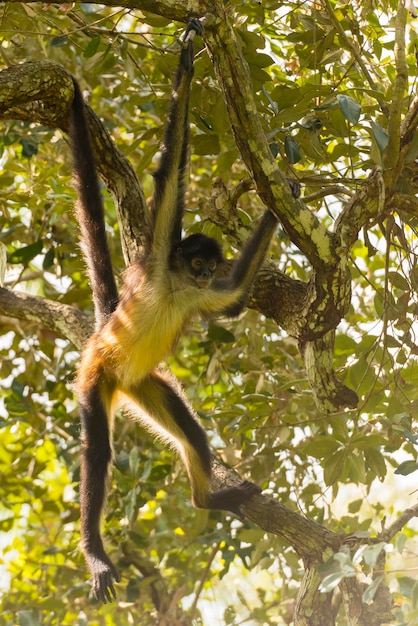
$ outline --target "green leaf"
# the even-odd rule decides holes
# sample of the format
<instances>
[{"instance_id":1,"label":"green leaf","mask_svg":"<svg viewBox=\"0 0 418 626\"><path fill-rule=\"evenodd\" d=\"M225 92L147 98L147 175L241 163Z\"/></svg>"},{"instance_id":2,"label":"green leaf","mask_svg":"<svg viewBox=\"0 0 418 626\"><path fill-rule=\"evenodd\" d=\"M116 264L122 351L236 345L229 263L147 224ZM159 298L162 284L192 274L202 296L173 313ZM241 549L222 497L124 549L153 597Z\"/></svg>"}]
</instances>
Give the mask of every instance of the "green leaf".
<instances>
[{"instance_id":1,"label":"green leaf","mask_svg":"<svg viewBox=\"0 0 418 626\"><path fill-rule=\"evenodd\" d=\"M140 456L139 451L137 446L134 446L131 450L129 454L129 466L131 474L135 476L138 472L140 460Z\"/></svg>"},{"instance_id":2,"label":"green leaf","mask_svg":"<svg viewBox=\"0 0 418 626\"><path fill-rule=\"evenodd\" d=\"M406 439L407 439L413 443L416 444L418 444L418 435L416 435L412 434L409 430L405 428L403 431L403 433Z\"/></svg>"},{"instance_id":3,"label":"green leaf","mask_svg":"<svg viewBox=\"0 0 418 626\"><path fill-rule=\"evenodd\" d=\"M349 503L348 508L348 509L351 514L355 514L359 512L361 507L363 504L363 499L359 499Z\"/></svg>"},{"instance_id":4,"label":"green leaf","mask_svg":"<svg viewBox=\"0 0 418 626\"><path fill-rule=\"evenodd\" d=\"M346 354L351 355L356 353L357 347L357 342L351 337L345 334L340 334L336 336L335 345L335 354Z\"/></svg>"},{"instance_id":5,"label":"green leaf","mask_svg":"<svg viewBox=\"0 0 418 626\"><path fill-rule=\"evenodd\" d=\"M375 473L380 480L383 480L387 472L387 468L385 459L382 453L378 450L374 448L371 448L364 451L366 466Z\"/></svg>"},{"instance_id":6,"label":"green leaf","mask_svg":"<svg viewBox=\"0 0 418 626\"><path fill-rule=\"evenodd\" d=\"M298 144L291 136L287 135L284 141L284 148L286 155L289 159L292 164L298 163L301 159L301 157Z\"/></svg>"},{"instance_id":7,"label":"green leaf","mask_svg":"<svg viewBox=\"0 0 418 626\"><path fill-rule=\"evenodd\" d=\"M382 126L372 121L371 124L372 134L380 151L383 152L387 146L389 141L389 137L388 133L384 130Z\"/></svg>"},{"instance_id":8,"label":"green leaf","mask_svg":"<svg viewBox=\"0 0 418 626\"><path fill-rule=\"evenodd\" d=\"M100 45L101 39L100 35L96 35L89 43L86 48L84 52L84 57L87 58L93 57L96 53Z\"/></svg>"},{"instance_id":9,"label":"green leaf","mask_svg":"<svg viewBox=\"0 0 418 626\"><path fill-rule=\"evenodd\" d=\"M351 441L357 448L364 449L370 448L378 446L383 446L387 444L386 438L378 434L370 434L366 435L363 434L353 437Z\"/></svg>"},{"instance_id":10,"label":"green leaf","mask_svg":"<svg viewBox=\"0 0 418 626\"><path fill-rule=\"evenodd\" d=\"M365 550L363 554L363 559L368 567L373 568L377 562L379 556L386 545L386 542L379 542L379 543L369 546Z\"/></svg>"},{"instance_id":11,"label":"green leaf","mask_svg":"<svg viewBox=\"0 0 418 626\"><path fill-rule=\"evenodd\" d=\"M397 474L406 476L418 470L418 463L414 461L410 460L406 461L405 461L398 466L394 473Z\"/></svg>"},{"instance_id":12,"label":"green leaf","mask_svg":"<svg viewBox=\"0 0 418 626\"><path fill-rule=\"evenodd\" d=\"M54 248L50 248L48 251L45 255L42 266L44 270L46 270L50 268L53 264L55 256L55 253Z\"/></svg>"},{"instance_id":13,"label":"green leaf","mask_svg":"<svg viewBox=\"0 0 418 626\"><path fill-rule=\"evenodd\" d=\"M39 240L34 243L15 251L9 256L8 262L12 264L16 264L21 263L25 264L41 253L43 246L42 242L43 241Z\"/></svg>"},{"instance_id":14,"label":"green leaf","mask_svg":"<svg viewBox=\"0 0 418 626\"><path fill-rule=\"evenodd\" d=\"M324 480L327 486L334 484L343 473L345 456L346 456L346 449L341 449L343 450L338 450L328 458L324 466Z\"/></svg>"},{"instance_id":15,"label":"green leaf","mask_svg":"<svg viewBox=\"0 0 418 626\"><path fill-rule=\"evenodd\" d=\"M254 54L247 58L247 61L256 65L260 67L267 67L273 65L274 63L273 59L268 55L267 54L258 52L259 53Z\"/></svg>"},{"instance_id":16,"label":"green leaf","mask_svg":"<svg viewBox=\"0 0 418 626\"><path fill-rule=\"evenodd\" d=\"M381 575L376 578L367 588L364 592L362 598L363 602L367 604L372 603L373 600L377 590L379 586L383 580L383 575Z\"/></svg>"},{"instance_id":17,"label":"green leaf","mask_svg":"<svg viewBox=\"0 0 418 626\"><path fill-rule=\"evenodd\" d=\"M270 150L273 156L273 157L277 157L277 156L279 153L279 146L278 142L273 142L269 144L269 146Z\"/></svg>"},{"instance_id":18,"label":"green leaf","mask_svg":"<svg viewBox=\"0 0 418 626\"><path fill-rule=\"evenodd\" d=\"M338 94L337 98L339 106L342 112L348 121L353 124L357 123L360 117L361 111L361 107L354 99L349 96Z\"/></svg>"},{"instance_id":19,"label":"green leaf","mask_svg":"<svg viewBox=\"0 0 418 626\"><path fill-rule=\"evenodd\" d=\"M404 276L398 272L389 272L388 274L390 282L397 288L405 292L406 291L410 291L410 285Z\"/></svg>"},{"instance_id":20,"label":"green leaf","mask_svg":"<svg viewBox=\"0 0 418 626\"><path fill-rule=\"evenodd\" d=\"M193 142L194 153L197 155L215 155L219 154L220 150L219 138L217 134L208 134L201 134L194 137Z\"/></svg>"},{"instance_id":21,"label":"green leaf","mask_svg":"<svg viewBox=\"0 0 418 626\"><path fill-rule=\"evenodd\" d=\"M375 310L379 318L382 319L384 315L385 310L384 305L384 301L382 295L378 292L376 292L374 299L374 304Z\"/></svg>"},{"instance_id":22,"label":"green leaf","mask_svg":"<svg viewBox=\"0 0 418 626\"><path fill-rule=\"evenodd\" d=\"M67 44L68 42L68 37L66 36L57 36L59 37L55 37L51 40L49 45L52 47L61 47Z\"/></svg>"},{"instance_id":23,"label":"green leaf","mask_svg":"<svg viewBox=\"0 0 418 626\"><path fill-rule=\"evenodd\" d=\"M359 456L356 454L348 454L345 460L344 469L345 470L344 475L346 474L352 482L361 483L365 483L365 465L363 456Z\"/></svg>"},{"instance_id":24,"label":"green leaf","mask_svg":"<svg viewBox=\"0 0 418 626\"><path fill-rule=\"evenodd\" d=\"M340 443L334 438L330 436L326 435L317 437L302 448L302 452L306 454L314 457L320 459L328 456L334 452L340 447Z\"/></svg>"},{"instance_id":25,"label":"green leaf","mask_svg":"<svg viewBox=\"0 0 418 626\"><path fill-rule=\"evenodd\" d=\"M39 622L37 614L37 611L27 610L22 610L18 612L18 620L19 626L39 626Z\"/></svg>"},{"instance_id":26,"label":"green leaf","mask_svg":"<svg viewBox=\"0 0 418 626\"><path fill-rule=\"evenodd\" d=\"M326 593L331 591L346 577L342 571L340 571L329 575L324 578L321 582L319 586L319 592Z\"/></svg>"},{"instance_id":27,"label":"green leaf","mask_svg":"<svg viewBox=\"0 0 418 626\"><path fill-rule=\"evenodd\" d=\"M22 145L22 152L23 156L30 158L32 156L36 155L38 152L38 142L36 141L31 137L25 137L20 140L20 144Z\"/></svg>"},{"instance_id":28,"label":"green leaf","mask_svg":"<svg viewBox=\"0 0 418 626\"><path fill-rule=\"evenodd\" d=\"M213 341L217 341L223 343L231 343L235 341L235 336L232 332L225 328L221 326L212 323L209 327L208 332L208 337Z\"/></svg>"}]
</instances>

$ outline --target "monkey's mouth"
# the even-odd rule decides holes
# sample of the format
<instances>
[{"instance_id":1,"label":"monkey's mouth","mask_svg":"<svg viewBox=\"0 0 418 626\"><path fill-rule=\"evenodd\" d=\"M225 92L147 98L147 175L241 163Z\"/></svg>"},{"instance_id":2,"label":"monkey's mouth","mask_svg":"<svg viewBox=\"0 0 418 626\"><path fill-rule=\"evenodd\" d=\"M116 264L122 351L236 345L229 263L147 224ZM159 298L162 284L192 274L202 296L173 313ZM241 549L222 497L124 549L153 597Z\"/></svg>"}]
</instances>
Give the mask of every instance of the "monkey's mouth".
<instances>
[{"instance_id":1,"label":"monkey's mouth","mask_svg":"<svg viewBox=\"0 0 418 626\"><path fill-rule=\"evenodd\" d=\"M196 277L195 280L196 286L201 289L201 288L205 288L209 286L211 282L211 278L209 277Z\"/></svg>"}]
</instances>

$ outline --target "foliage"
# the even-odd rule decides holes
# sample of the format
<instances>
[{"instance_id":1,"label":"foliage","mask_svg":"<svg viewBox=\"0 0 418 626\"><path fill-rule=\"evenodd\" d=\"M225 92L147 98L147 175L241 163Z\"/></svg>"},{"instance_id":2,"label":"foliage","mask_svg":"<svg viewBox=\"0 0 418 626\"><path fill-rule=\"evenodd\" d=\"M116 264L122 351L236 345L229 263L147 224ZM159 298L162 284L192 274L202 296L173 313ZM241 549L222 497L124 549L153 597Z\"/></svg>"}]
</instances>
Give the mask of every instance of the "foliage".
<instances>
[{"instance_id":1,"label":"foliage","mask_svg":"<svg viewBox=\"0 0 418 626\"><path fill-rule=\"evenodd\" d=\"M288 624L301 577L299 560L282 540L213 511L210 515L190 507L188 482L180 462L136 427L118 419L115 434L115 462L106 521L106 539L124 575L118 592L121 603L99 608L91 597L78 547L78 417L71 386L78 355L73 345L39 325L2 318L0 405L0 527L4 534L0 624L157 624L156 613L171 615L171 623L198 623L219 611L221 623ZM351 251L352 306L337 332L334 367L361 398L359 408L324 416L315 407L297 345L274 324L249 310L239 321L194 322L169 364L183 384L221 458L262 486L269 494L335 531L353 534L379 530L385 515L388 523L415 500L408 475L417 479L418 437L414 423L418 408L417 328L413 326L418 311L417 214L399 210L368 225ZM393 60L396 2L279 2L267 0L261 4L236 0L227 4L250 67L264 130L284 174L301 180L305 200L325 225L331 228L347 196L361 186L372 167L380 164L389 137L383 105L391 101L396 79ZM139 172L147 195L164 125L181 26L153 14L87 3L72 6L7 2L1 6L0 44L5 65L41 58L55 60L77 76L90 94L90 105L105 120L111 134ZM69 150L62 132L9 119L1 133L2 225L0 240L8 252L7 285L91 311L90 293L71 211L76 195L71 185ZM221 231L198 207L211 193L211 181L219 175L232 189L246 174L229 126L225 104L204 49L198 54L191 100L192 139L188 224L218 237ZM393 586L397 623L412 624L418 617L417 526L412 523L394 540L387 575ZM366 576L380 555L370 550L337 553L323 567L323 592L361 569L366 577L365 602L370 602L379 585ZM280 229L272 254L279 267L295 278L307 281L311 267ZM406 52L411 95L416 84L416 20L409 19ZM114 208L106 195L110 242L117 272L123 265ZM252 193L240 198L240 215L247 226L261 213L261 201ZM235 576L252 581L251 593L225 593ZM402 193L415 194L413 168L401 178ZM407 163L414 168L417 148L414 141ZM405 108L412 96L404 93Z\"/></svg>"}]
</instances>

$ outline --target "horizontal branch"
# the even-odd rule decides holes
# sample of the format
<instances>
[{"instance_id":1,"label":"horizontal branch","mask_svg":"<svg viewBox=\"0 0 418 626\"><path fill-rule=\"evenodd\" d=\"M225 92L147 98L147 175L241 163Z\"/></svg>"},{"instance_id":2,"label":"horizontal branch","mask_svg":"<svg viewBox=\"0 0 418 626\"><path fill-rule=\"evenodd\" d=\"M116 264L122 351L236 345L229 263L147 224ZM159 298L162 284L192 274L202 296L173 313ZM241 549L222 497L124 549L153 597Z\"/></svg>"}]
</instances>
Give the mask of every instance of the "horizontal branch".
<instances>
[{"instance_id":1,"label":"horizontal branch","mask_svg":"<svg viewBox=\"0 0 418 626\"><path fill-rule=\"evenodd\" d=\"M193 16L198 17L202 15L206 12L206 3L201 0L187 0L187 3L183 0L118 0L117 4L115 0L101 0L100 4L113 7L122 7L133 10L144 11L164 17L169 20L177 20L182 22L186 22ZM6 0L10 2L25 4L35 4L33 3L45 4L43 0ZM90 4L97 5L97 0L87 0L82 4Z\"/></svg>"},{"instance_id":2,"label":"horizontal branch","mask_svg":"<svg viewBox=\"0 0 418 626\"><path fill-rule=\"evenodd\" d=\"M322 562L325 551L337 552L342 544L344 535L335 533L295 511L288 508L272 498L261 495L256 495L246 504L242 506L245 517L252 521L265 531L280 536L293 547L297 554L303 559L313 561ZM212 459L212 488L217 489L227 486L233 486L241 482L240 478L226 468L217 459Z\"/></svg>"},{"instance_id":3,"label":"horizontal branch","mask_svg":"<svg viewBox=\"0 0 418 626\"><path fill-rule=\"evenodd\" d=\"M0 287L0 314L12 318L16 318L34 324L39 330L40 324L60 337L67 338L79 349L91 333L93 328L92 319L71 305L64 304L44 298L29 295L23 292Z\"/></svg>"}]
</instances>

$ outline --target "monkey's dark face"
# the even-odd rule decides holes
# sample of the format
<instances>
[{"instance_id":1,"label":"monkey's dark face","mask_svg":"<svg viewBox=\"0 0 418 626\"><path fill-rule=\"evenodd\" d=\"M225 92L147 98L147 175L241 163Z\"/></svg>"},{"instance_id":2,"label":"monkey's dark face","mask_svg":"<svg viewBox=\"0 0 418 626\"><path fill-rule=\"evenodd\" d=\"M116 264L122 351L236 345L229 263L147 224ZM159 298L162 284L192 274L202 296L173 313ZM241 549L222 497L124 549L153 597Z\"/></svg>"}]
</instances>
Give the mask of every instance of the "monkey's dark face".
<instances>
[{"instance_id":1,"label":"monkey's dark face","mask_svg":"<svg viewBox=\"0 0 418 626\"><path fill-rule=\"evenodd\" d=\"M193 234L180 242L173 252L172 257L172 266L175 272L186 275L190 283L195 285L200 288L205 288L209 287L214 277L218 267L224 260L221 248L218 242L214 239L201 234Z\"/></svg>"},{"instance_id":2,"label":"monkey's dark face","mask_svg":"<svg viewBox=\"0 0 418 626\"><path fill-rule=\"evenodd\" d=\"M187 261L190 273L194 278L196 285L200 288L207 288L211 283L215 274L217 266L217 262L216 259L210 258L208 259L200 256L196 256Z\"/></svg>"}]
</instances>

